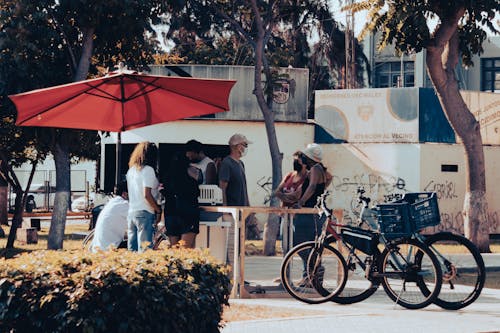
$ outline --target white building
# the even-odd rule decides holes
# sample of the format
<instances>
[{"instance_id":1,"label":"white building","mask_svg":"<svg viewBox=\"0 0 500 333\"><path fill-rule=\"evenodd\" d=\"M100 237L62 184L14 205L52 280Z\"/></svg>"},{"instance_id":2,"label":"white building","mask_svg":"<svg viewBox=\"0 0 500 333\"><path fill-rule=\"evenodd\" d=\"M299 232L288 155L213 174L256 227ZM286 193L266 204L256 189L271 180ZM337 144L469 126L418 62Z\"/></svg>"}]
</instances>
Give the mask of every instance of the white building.
<instances>
[{"instance_id":1,"label":"white building","mask_svg":"<svg viewBox=\"0 0 500 333\"><path fill-rule=\"evenodd\" d=\"M373 35L364 40L365 53L369 60L372 71L372 82L366 85L373 88L404 87L412 87L431 88L432 84L430 81L426 72L426 52L425 50L416 54L404 54L401 58L395 55L394 47L389 46L378 52L376 51L377 37ZM457 78L461 89L466 90L479 91L500 92L500 36L490 36L483 45L484 51L481 55L474 55L473 60L474 66L466 68L460 65L456 69ZM401 77L405 78L401 81Z\"/></svg>"}]
</instances>

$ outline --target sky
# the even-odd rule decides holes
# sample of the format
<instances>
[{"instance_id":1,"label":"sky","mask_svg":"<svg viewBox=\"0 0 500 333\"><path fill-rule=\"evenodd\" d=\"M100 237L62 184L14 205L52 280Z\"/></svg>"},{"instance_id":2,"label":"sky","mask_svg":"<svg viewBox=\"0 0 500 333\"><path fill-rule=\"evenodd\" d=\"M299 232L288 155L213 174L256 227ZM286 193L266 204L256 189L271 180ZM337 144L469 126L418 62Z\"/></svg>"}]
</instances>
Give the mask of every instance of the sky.
<instances>
[{"instance_id":1,"label":"sky","mask_svg":"<svg viewBox=\"0 0 500 333\"><path fill-rule=\"evenodd\" d=\"M341 10L340 0L330 0L330 8L336 20L340 23L345 26L346 22L346 12ZM367 11L363 11L355 14L354 17L355 26L354 27L354 33L357 38L366 22L366 15ZM497 15L494 21L495 26L500 30L500 14ZM166 50L170 50L173 45L165 45L163 40L160 37L160 43L162 44L162 48ZM161 31L168 28L164 26L156 26L155 29L160 36ZM493 34L486 28L488 35L493 36ZM435 27L436 23L434 22L430 27ZM345 0L342 1L345 2Z\"/></svg>"},{"instance_id":2,"label":"sky","mask_svg":"<svg viewBox=\"0 0 500 333\"><path fill-rule=\"evenodd\" d=\"M334 16L338 22L344 25L346 24L346 12L341 10L340 0L330 0L330 8L334 15ZM355 37L359 36L359 34L363 27L366 22L366 17L367 11L363 11L355 14L354 19L355 24L354 29ZM495 27L500 30L500 13L495 16L494 23ZM494 35L489 29L485 29L488 35L492 36ZM437 22L432 22L430 26L431 28L435 28ZM360 2L355 0L354 0L354 2ZM341 2L346 2L345 0Z\"/></svg>"}]
</instances>

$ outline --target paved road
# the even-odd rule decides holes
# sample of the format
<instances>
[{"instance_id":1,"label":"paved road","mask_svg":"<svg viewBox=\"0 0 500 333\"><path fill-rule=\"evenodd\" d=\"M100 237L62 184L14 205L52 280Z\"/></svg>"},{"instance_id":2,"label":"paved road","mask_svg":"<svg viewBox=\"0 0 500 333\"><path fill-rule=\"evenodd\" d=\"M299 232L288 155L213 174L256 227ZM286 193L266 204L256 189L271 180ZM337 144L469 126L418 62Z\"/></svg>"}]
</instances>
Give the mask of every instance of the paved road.
<instances>
[{"instance_id":1,"label":"paved road","mask_svg":"<svg viewBox=\"0 0 500 333\"><path fill-rule=\"evenodd\" d=\"M297 312L297 316L293 317L237 322L231 322L221 332L230 333L270 332L274 333L315 332L398 332L423 332L427 333L442 332L500 332L500 290L492 289L484 289L478 300L467 308L456 311L447 311L433 305L421 310L408 310L394 304L381 290L364 302L350 305L340 305L333 303L328 303L316 305L309 305L287 297L283 298L283 294L276 294L277 298L270 298L272 293L267 293L265 298L241 299L231 299L230 304L262 305L281 308L292 309ZM253 284L260 284L264 286L277 285L271 281L279 275L280 257L264 257L254 256L246 258L245 271L245 280ZM488 271L500 271L500 254L485 254L484 258Z\"/></svg>"}]
</instances>

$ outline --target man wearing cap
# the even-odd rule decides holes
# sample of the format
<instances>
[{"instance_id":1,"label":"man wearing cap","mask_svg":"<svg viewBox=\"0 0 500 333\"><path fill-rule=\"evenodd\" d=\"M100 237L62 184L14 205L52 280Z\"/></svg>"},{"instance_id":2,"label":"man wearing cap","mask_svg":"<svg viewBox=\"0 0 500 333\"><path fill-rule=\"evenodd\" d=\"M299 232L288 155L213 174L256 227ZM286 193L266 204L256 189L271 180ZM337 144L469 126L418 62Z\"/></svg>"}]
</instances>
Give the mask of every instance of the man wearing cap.
<instances>
[{"instance_id":1,"label":"man wearing cap","mask_svg":"<svg viewBox=\"0 0 500 333\"><path fill-rule=\"evenodd\" d=\"M248 197L245 170L241 157L245 156L247 152L248 146L251 142L243 135L238 133L231 136L228 143L230 148L230 154L224 158L220 165L219 176L219 185L222 190L223 196L223 206L249 206L249 201Z\"/></svg>"}]
</instances>

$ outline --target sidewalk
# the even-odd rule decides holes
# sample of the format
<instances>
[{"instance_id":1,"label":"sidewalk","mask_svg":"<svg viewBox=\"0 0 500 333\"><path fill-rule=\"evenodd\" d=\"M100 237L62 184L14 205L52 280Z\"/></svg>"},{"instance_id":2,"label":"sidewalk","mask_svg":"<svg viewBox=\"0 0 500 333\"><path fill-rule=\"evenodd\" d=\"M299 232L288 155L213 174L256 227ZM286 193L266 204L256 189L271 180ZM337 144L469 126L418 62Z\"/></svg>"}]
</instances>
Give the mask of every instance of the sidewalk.
<instances>
[{"instance_id":1,"label":"sidewalk","mask_svg":"<svg viewBox=\"0 0 500 333\"><path fill-rule=\"evenodd\" d=\"M455 332L500 332L500 289L483 289L481 296L472 305L457 311L447 311L433 305L421 310L408 310L393 303L381 288L373 296L363 302L349 305L340 305L332 302L316 305L305 304L289 297L285 298L281 295L271 299L269 294L264 298L240 299L231 299L229 304L243 304L251 306L264 306L291 309L298 314L293 317L234 322L228 323L220 332L225 333L257 333L270 332L274 333L331 332L398 332L423 332L428 333ZM273 285L272 279L278 276L281 257L246 257L245 279L253 284ZM487 272L500 271L500 254L487 254L483 256L487 268ZM307 313L306 317L300 313Z\"/></svg>"},{"instance_id":2,"label":"sidewalk","mask_svg":"<svg viewBox=\"0 0 500 333\"><path fill-rule=\"evenodd\" d=\"M340 305L333 303L310 305L291 299L263 299L231 300L229 304L236 304L259 305L284 308L291 308L297 310L297 316L293 318L281 318L251 321L231 322L220 332L225 333L236 333L271 332L275 333L332 332L398 332L452 333L463 332L500 332L500 290L485 289L477 301L468 307L457 311L447 311L433 305L421 310L408 310L396 305L380 290L370 298L360 303L349 305ZM305 310L309 312L314 309L318 314L301 318L300 313Z\"/></svg>"}]
</instances>

